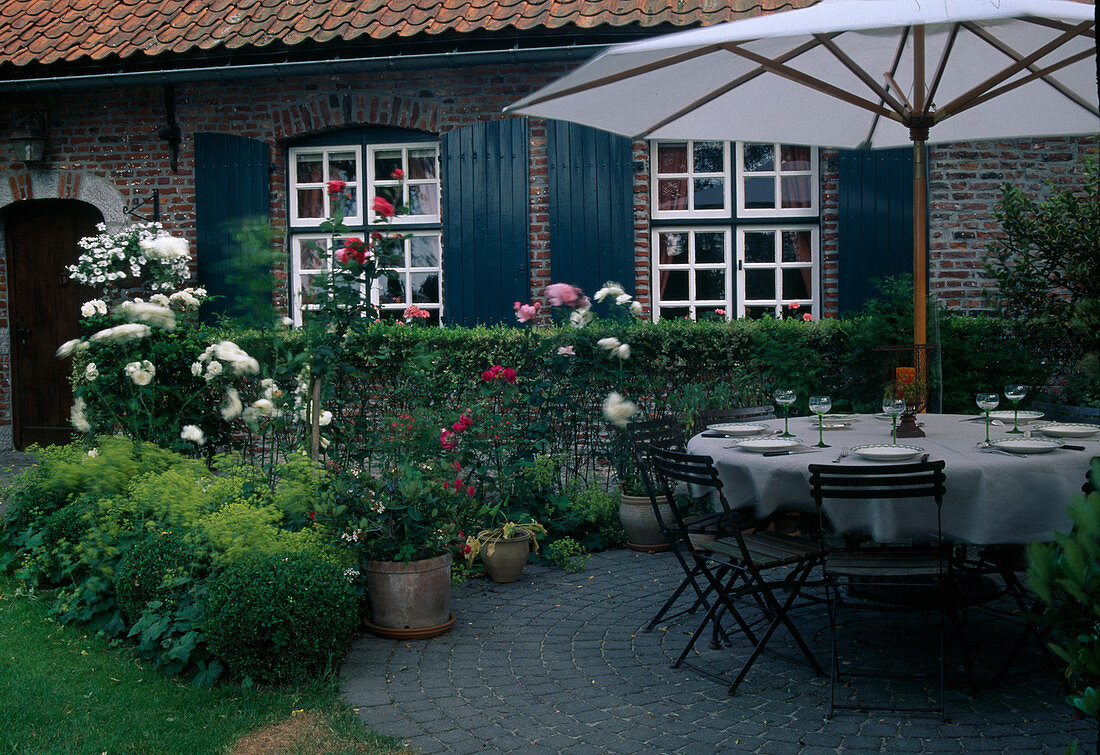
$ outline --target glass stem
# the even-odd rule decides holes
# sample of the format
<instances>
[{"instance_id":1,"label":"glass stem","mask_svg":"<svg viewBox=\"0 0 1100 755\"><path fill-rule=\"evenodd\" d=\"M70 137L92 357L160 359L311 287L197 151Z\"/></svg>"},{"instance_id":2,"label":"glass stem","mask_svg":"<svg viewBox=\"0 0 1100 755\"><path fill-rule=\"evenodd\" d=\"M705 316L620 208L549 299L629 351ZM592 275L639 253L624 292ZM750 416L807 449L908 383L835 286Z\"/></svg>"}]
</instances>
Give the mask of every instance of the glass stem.
<instances>
[{"instance_id":1,"label":"glass stem","mask_svg":"<svg viewBox=\"0 0 1100 755\"><path fill-rule=\"evenodd\" d=\"M819 444L823 446L823 415L819 413Z\"/></svg>"},{"instance_id":2,"label":"glass stem","mask_svg":"<svg viewBox=\"0 0 1100 755\"><path fill-rule=\"evenodd\" d=\"M1014 425L1013 432L1019 432L1018 427L1018 402L1014 402Z\"/></svg>"},{"instance_id":3,"label":"glass stem","mask_svg":"<svg viewBox=\"0 0 1100 755\"><path fill-rule=\"evenodd\" d=\"M987 409L985 413L986 413L986 436L985 441L988 445L990 442L990 437L989 433L990 423L990 410Z\"/></svg>"},{"instance_id":4,"label":"glass stem","mask_svg":"<svg viewBox=\"0 0 1100 755\"><path fill-rule=\"evenodd\" d=\"M892 433L892 441L893 445L896 445L897 437L897 414L892 414L892 422L893 426Z\"/></svg>"},{"instance_id":5,"label":"glass stem","mask_svg":"<svg viewBox=\"0 0 1100 755\"><path fill-rule=\"evenodd\" d=\"M789 435L789 424L788 426L789 418L789 405L785 405L785 416L784 435Z\"/></svg>"}]
</instances>

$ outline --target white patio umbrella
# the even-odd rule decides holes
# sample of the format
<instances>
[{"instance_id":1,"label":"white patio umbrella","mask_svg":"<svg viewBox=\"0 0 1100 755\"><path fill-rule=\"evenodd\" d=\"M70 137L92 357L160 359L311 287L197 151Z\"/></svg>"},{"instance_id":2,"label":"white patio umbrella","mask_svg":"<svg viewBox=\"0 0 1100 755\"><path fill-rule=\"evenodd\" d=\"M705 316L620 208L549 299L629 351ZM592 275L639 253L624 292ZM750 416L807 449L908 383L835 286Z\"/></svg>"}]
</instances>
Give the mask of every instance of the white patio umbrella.
<instances>
[{"instance_id":1,"label":"white patio umbrella","mask_svg":"<svg viewBox=\"0 0 1100 755\"><path fill-rule=\"evenodd\" d=\"M811 7L775 13L613 47L570 74L507 108L508 112L572 121L632 137L779 142L844 147L914 145L914 341L926 343L926 144L986 138L1097 133L1099 128L1094 5L1072 0L822 0Z\"/></svg>"}]
</instances>

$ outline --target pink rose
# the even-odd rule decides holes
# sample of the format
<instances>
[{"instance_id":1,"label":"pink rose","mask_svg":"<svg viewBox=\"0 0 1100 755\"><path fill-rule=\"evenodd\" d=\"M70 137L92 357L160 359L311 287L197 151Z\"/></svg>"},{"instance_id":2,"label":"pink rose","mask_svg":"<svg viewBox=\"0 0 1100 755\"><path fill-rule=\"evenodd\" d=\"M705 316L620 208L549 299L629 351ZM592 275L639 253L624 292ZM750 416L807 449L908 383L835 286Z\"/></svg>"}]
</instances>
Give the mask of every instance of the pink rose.
<instances>
[{"instance_id":1,"label":"pink rose","mask_svg":"<svg viewBox=\"0 0 1100 755\"><path fill-rule=\"evenodd\" d=\"M521 323L525 323L534 319L541 308L541 304L537 302L530 304L522 304L519 302L515 302L514 305L517 320Z\"/></svg>"},{"instance_id":2,"label":"pink rose","mask_svg":"<svg viewBox=\"0 0 1100 755\"><path fill-rule=\"evenodd\" d=\"M550 306L563 306L576 307L587 299L582 291L574 286L564 283L555 283L546 287L543 292Z\"/></svg>"},{"instance_id":3,"label":"pink rose","mask_svg":"<svg viewBox=\"0 0 1100 755\"><path fill-rule=\"evenodd\" d=\"M812 322L813 318L812 314L808 313L804 313L802 317L803 321L808 322Z\"/></svg>"},{"instance_id":4,"label":"pink rose","mask_svg":"<svg viewBox=\"0 0 1100 755\"><path fill-rule=\"evenodd\" d=\"M346 183L341 180L332 180L327 182L327 191L331 194L337 194L343 192L346 187Z\"/></svg>"},{"instance_id":5,"label":"pink rose","mask_svg":"<svg viewBox=\"0 0 1100 755\"><path fill-rule=\"evenodd\" d=\"M557 354L563 356L575 356L574 346L562 346L557 348Z\"/></svg>"},{"instance_id":6,"label":"pink rose","mask_svg":"<svg viewBox=\"0 0 1100 755\"><path fill-rule=\"evenodd\" d=\"M796 302L792 302L788 307L791 312L796 314L799 309L801 305Z\"/></svg>"},{"instance_id":7,"label":"pink rose","mask_svg":"<svg viewBox=\"0 0 1100 755\"><path fill-rule=\"evenodd\" d=\"M726 314L726 310L720 308L715 310L715 314L719 316L725 317L727 313Z\"/></svg>"},{"instance_id":8,"label":"pink rose","mask_svg":"<svg viewBox=\"0 0 1100 755\"><path fill-rule=\"evenodd\" d=\"M392 217L395 213L393 205L388 201L381 197L374 197L371 207L374 212L386 218Z\"/></svg>"},{"instance_id":9,"label":"pink rose","mask_svg":"<svg viewBox=\"0 0 1100 755\"><path fill-rule=\"evenodd\" d=\"M337 250L334 255L336 260L342 264L347 264L349 258L348 251L348 247L344 247Z\"/></svg>"}]
</instances>

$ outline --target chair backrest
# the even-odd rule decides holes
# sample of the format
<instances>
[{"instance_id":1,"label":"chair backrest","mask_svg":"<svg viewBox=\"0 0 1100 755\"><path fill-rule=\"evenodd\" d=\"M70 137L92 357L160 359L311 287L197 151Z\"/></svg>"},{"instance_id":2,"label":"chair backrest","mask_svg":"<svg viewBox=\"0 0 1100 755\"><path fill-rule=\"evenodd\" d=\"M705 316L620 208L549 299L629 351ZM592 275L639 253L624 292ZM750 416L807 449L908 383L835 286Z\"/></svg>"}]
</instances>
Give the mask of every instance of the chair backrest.
<instances>
[{"instance_id":1,"label":"chair backrest","mask_svg":"<svg viewBox=\"0 0 1100 755\"><path fill-rule=\"evenodd\" d=\"M934 500L936 511L936 540L942 539L942 499L945 492L945 462L940 460L909 464L852 466L831 464L813 464L809 465L811 493L820 516L822 529L827 525L823 505L827 500L862 500L876 504L892 500L921 498Z\"/></svg>"},{"instance_id":2,"label":"chair backrest","mask_svg":"<svg viewBox=\"0 0 1100 755\"><path fill-rule=\"evenodd\" d=\"M1100 424L1100 408L1062 404L1039 401L1033 401L1031 405L1032 409L1043 412L1047 419L1065 422L1092 424Z\"/></svg>"},{"instance_id":3,"label":"chair backrest","mask_svg":"<svg viewBox=\"0 0 1100 755\"><path fill-rule=\"evenodd\" d=\"M734 407L704 411L697 418L695 426L697 432L705 430L708 425L725 422L749 421L775 419L776 415L774 407L770 406L756 406L752 407Z\"/></svg>"},{"instance_id":4,"label":"chair backrest","mask_svg":"<svg viewBox=\"0 0 1100 755\"><path fill-rule=\"evenodd\" d=\"M672 512L680 533L685 535L688 528L685 513L679 504L676 494L679 484L692 485L713 490L721 509L723 519L729 522L740 522L742 518L735 517L723 493L723 486L711 457L706 455L697 455L652 445L648 447L647 459L660 487L660 492ZM730 528L740 543L741 539L739 527L735 526ZM694 549L689 538L685 537L690 548Z\"/></svg>"},{"instance_id":5,"label":"chair backrest","mask_svg":"<svg viewBox=\"0 0 1100 755\"><path fill-rule=\"evenodd\" d=\"M1090 461L1090 466L1085 475L1086 479L1082 487L1082 492L1087 495L1097 492L1098 488L1094 483L1092 471L1099 461L1100 463L1100 457L1092 457Z\"/></svg>"}]
</instances>

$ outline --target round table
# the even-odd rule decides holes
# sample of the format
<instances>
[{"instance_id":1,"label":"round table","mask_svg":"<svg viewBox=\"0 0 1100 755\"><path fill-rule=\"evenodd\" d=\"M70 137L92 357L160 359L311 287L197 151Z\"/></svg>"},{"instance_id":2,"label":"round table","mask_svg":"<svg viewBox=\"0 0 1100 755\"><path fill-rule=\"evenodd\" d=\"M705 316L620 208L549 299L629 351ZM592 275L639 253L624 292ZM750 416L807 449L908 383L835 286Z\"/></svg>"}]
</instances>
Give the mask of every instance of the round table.
<instances>
[{"instance_id":1,"label":"round table","mask_svg":"<svg viewBox=\"0 0 1100 755\"><path fill-rule=\"evenodd\" d=\"M1066 510L1074 494L1080 492L1092 457L1100 455L1100 437L1067 440L1068 444L1087 447L1084 451L1058 449L1044 454L1016 455L982 452L976 447L985 437L984 421L966 421L963 415L919 415L926 438L900 438L897 442L922 448L932 460L945 460L946 488L942 511L943 534L958 542L980 545L1013 544L1052 539L1054 531L1069 532L1072 524ZM770 457L736 448L736 438L695 436L689 442L688 451L712 457L722 480L727 501L733 509L751 507L760 518L785 510L815 511L809 485L809 464L834 463L843 449L865 444L890 443L891 423L869 415L855 415L848 428L824 431L825 440L831 447L810 452ZM845 508L856 501L826 503L841 509L826 509L834 526L843 531L865 531L881 543L906 537L907 532L928 531L930 507L901 502L875 507ZM790 430L808 446L817 442L817 417L791 418ZM850 454L839 465L882 464ZM990 427L991 439L1006 437L1010 425ZM782 429L783 419L758 423Z\"/></svg>"}]
</instances>

